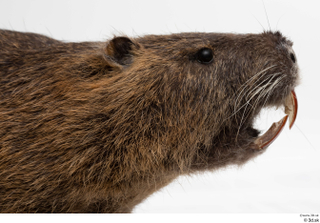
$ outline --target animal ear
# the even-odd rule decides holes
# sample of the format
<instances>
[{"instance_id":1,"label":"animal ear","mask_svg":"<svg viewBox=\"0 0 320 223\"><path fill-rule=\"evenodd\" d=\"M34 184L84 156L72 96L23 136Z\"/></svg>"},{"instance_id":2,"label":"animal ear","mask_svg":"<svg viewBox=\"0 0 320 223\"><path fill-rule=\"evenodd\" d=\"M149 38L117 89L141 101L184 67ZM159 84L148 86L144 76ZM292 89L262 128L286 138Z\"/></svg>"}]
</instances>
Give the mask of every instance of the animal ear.
<instances>
[{"instance_id":1,"label":"animal ear","mask_svg":"<svg viewBox=\"0 0 320 223\"><path fill-rule=\"evenodd\" d=\"M108 42L106 48L105 47L105 52L109 58L110 58L115 62L121 65L123 65L130 64L132 60L132 51L139 48L139 46L131 41L129 38L125 37L116 37L112 39L112 40Z\"/></svg>"}]
</instances>

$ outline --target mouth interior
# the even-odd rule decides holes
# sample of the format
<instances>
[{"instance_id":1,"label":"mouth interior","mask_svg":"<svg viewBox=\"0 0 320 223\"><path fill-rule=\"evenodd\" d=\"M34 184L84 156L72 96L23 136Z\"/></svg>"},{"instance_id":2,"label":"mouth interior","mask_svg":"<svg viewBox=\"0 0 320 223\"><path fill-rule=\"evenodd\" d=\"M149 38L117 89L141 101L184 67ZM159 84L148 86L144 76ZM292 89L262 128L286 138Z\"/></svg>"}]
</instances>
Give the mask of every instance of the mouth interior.
<instances>
[{"instance_id":1,"label":"mouth interior","mask_svg":"<svg viewBox=\"0 0 320 223\"><path fill-rule=\"evenodd\" d=\"M267 147L279 136L285 125L288 119L289 121L289 128L291 129L296 119L298 106L296 94L293 90L289 95L285 100L284 107L284 113L286 114L280 121L273 123L269 129L262 135L259 136L255 141L250 144L250 148L259 150Z\"/></svg>"}]
</instances>

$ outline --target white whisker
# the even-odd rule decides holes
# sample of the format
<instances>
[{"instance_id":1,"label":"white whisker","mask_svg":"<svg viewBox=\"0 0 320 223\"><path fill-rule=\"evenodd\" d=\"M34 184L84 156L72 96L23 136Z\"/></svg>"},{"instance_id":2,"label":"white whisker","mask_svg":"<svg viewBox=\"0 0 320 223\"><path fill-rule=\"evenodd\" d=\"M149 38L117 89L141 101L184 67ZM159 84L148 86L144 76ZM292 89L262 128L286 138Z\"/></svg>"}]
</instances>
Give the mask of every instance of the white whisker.
<instances>
[{"instance_id":1,"label":"white whisker","mask_svg":"<svg viewBox=\"0 0 320 223\"><path fill-rule=\"evenodd\" d=\"M267 94L269 95L273 88L275 88L278 83L285 77L283 76L276 80L269 86L269 84L271 81L275 76L273 76L271 80L265 85L264 89L268 87L268 89L264 91L261 92L263 93L259 95L255 101L255 103L253 105L253 109L255 109L255 107L261 99L267 95ZM282 73L277 73L280 74ZM265 106L265 103L264 104Z\"/></svg>"},{"instance_id":2,"label":"white whisker","mask_svg":"<svg viewBox=\"0 0 320 223\"><path fill-rule=\"evenodd\" d=\"M264 85L258 88L259 89L255 88L255 92L251 95L250 99L241 107L246 106L243 112L240 123L237 133L236 138L238 137L240 130L245 121L249 116L250 114L250 110L248 113L246 117L245 118L246 111L248 106L251 105L251 111L255 109L259 101L261 101L263 97L265 97L267 94L267 99L265 100L264 105L266 104L268 97L269 99L270 94L272 91L280 82L285 76L280 77L280 78L275 80L271 85L271 83L275 77L279 77L278 74L282 74L280 73L275 73L269 81ZM258 95L253 105L250 104L251 100ZM254 91L252 89L252 91L250 93Z\"/></svg>"},{"instance_id":3,"label":"white whisker","mask_svg":"<svg viewBox=\"0 0 320 223\"><path fill-rule=\"evenodd\" d=\"M265 97L264 102L262 106L263 107L265 107L266 103L267 103L270 96L272 92L272 89L276 88L281 82L281 80L286 76L282 76L282 77L276 80L275 82L276 83L272 85L267 89L265 95L261 98Z\"/></svg>"},{"instance_id":4,"label":"white whisker","mask_svg":"<svg viewBox=\"0 0 320 223\"><path fill-rule=\"evenodd\" d=\"M260 92L264 90L276 76L277 75L281 73L275 73L275 75L274 73L272 77L269 81L268 79L263 81L258 85L256 86L248 93L245 95L251 95L251 96L248 100L247 98L247 102L240 107L238 108L234 107L236 108L233 110L235 110L233 114L232 113L229 117L225 118L228 119L233 116L240 111L243 107L248 105L253 98ZM265 85L261 87L261 85L265 83L267 81L269 82ZM255 92L253 95L252 92L255 91Z\"/></svg>"},{"instance_id":5,"label":"white whisker","mask_svg":"<svg viewBox=\"0 0 320 223\"><path fill-rule=\"evenodd\" d=\"M236 109L236 108L240 102L243 96L241 98L241 96L244 91L244 90L250 85L246 83L249 83L256 77L260 75L262 75L251 85L253 85L263 77L268 70L276 66L277 65L273 65L271 66L266 68L262 70L256 74L254 75L241 86L239 90L240 92L237 97L235 101L235 111Z\"/></svg>"}]
</instances>

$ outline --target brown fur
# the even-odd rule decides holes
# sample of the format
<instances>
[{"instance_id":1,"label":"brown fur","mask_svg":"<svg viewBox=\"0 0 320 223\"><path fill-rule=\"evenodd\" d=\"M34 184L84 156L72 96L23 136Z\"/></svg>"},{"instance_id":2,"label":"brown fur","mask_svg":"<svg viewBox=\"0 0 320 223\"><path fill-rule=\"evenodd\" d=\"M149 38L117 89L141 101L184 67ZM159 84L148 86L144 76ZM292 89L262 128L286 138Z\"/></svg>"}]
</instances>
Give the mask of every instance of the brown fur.
<instances>
[{"instance_id":1,"label":"brown fur","mask_svg":"<svg viewBox=\"0 0 320 223\"><path fill-rule=\"evenodd\" d=\"M279 106L296 84L297 67L290 57L290 48L292 44L279 33L267 32L259 34L186 33L158 36L148 36L137 38L117 37L107 42L64 43L41 35L0 30L0 212L131 212L133 208L151 194L170 183L180 175L215 169L235 164L240 165L264 151L251 150L247 147L258 135L258 131L252 128L252 122L263 106ZM281 77L281 81L263 97L254 96L250 106L245 106L255 87L272 82ZM211 64L200 64L194 55L203 47L212 48L215 58ZM261 79L253 76L269 67Z\"/></svg>"}]
</instances>

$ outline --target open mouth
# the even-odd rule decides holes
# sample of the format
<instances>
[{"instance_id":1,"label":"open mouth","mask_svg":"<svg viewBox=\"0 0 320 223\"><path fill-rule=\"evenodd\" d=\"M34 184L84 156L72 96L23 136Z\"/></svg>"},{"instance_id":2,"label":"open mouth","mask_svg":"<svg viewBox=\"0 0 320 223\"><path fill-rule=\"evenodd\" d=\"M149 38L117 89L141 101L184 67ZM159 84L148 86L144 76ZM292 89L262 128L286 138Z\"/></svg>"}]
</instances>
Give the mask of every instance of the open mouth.
<instances>
[{"instance_id":1,"label":"open mouth","mask_svg":"<svg viewBox=\"0 0 320 223\"><path fill-rule=\"evenodd\" d=\"M289 128L291 129L296 119L298 106L297 98L295 93L293 89L285 101L284 107L285 109L284 113L285 112L286 116L281 119L280 121L273 123L271 127L262 135L257 138L254 142L250 144L250 148L260 150L266 148L279 136L285 125L288 119L289 119Z\"/></svg>"}]
</instances>

